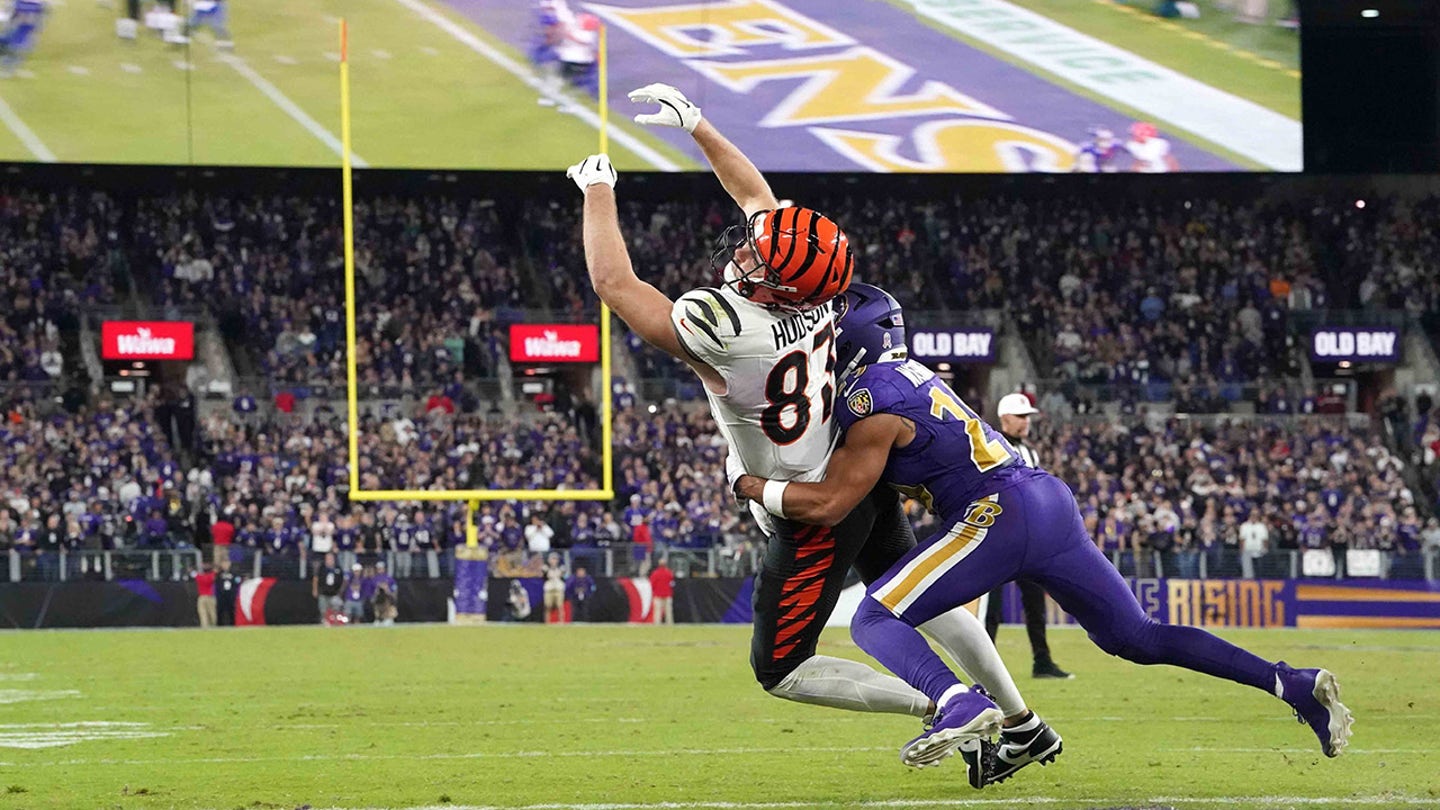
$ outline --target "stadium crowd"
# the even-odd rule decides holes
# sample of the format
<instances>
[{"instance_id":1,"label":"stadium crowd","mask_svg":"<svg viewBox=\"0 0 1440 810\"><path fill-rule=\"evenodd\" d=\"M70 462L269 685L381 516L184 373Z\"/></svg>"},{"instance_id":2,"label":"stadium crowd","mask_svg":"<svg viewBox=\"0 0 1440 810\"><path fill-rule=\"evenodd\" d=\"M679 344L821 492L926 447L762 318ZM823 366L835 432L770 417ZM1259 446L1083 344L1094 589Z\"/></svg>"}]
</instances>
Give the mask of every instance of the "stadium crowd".
<instances>
[{"instance_id":1,"label":"stadium crowd","mask_svg":"<svg viewBox=\"0 0 1440 810\"><path fill-rule=\"evenodd\" d=\"M1090 530L1105 552L1129 552L1141 558L1141 571L1156 551L1182 576L1195 576L1201 555L1208 557L1209 571L1238 571L1237 563L1275 551L1303 549L1378 549L1395 555L1395 572L1424 576L1419 557L1422 548L1440 548L1440 522L1422 520L1414 493L1404 479L1404 461L1390 452L1374 427L1352 425L1342 418L1310 418L1299 421L1250 420L1236 421L1149 417L1120 422L1085 419L1044 425L1035 438L1051 471L1071 485Z\"/></svg>"},{"instance_id":2,"label":"stadium crowd","mask_svg":"<svg viewBox=\"0 0 1440 810\"><path fill-rule=\"evenodd\" d=\"M226 332L249 350L269 379L282 383L336 383L344 381L344 286L340 210L334 197L172 195L142 198L137 206L134 249L152 271L157 302L165 307L209 305L229 328ZM355 207L358 360L363 383L411 389L495 374L504 339L496 311L520 304L520 284L493 208L486 201L383 197L360 200Z\"/></svg>"},{"instance_id":3,"label":"stadium crowd","mask_svg":"<svg viewBox=\"0 0 1440 810\"><path fill-rule=\"evenodd\" d=\"M117 249L119 209L111 198L101 193L51 193L0 188L0 301L4 302L0 319L0 381L44 382L61 378L66 364L61 335L77 333L82 306L115 303L115 275L123 270L123 261Z\"/></svg>"},{"instance_id":4,"label":"stadium crowd","mask_svg":"<svg viewBox=\"0 0 1440 810\"><path fill-rule=\"evenodd\" d=\"M214 413L201 421L195 464L183 464L155 416L158 397L137 405L101 401L76 413L40 413L32 402L10 402L0 434L6 466L0 477L0 551L21 551L27 576L53 577L58 551L186 549L214 542L232 547L215 555L243 565L262 550L270 573L294 575L300 559L339 553L343 564L372 564L391 552L396 577L447 571L444 550L465 541L463 504L351 504L345 497L348 481L344 426L284 415L264 420ZM750 518L726 502L723 467L724 445L708 416L691 413L644 413L633 410L617 414L614 425L617 502L485 503L477 516L478 539L512 567L534 565L553 547L592 553L614 543L635 543L642 558L657 544L670 548L723 548L733 557L746 553L757 539ZM598 489L600 464L588 426L567 414L551 413L527 420L439 413L366 421L362 426L360 474L364 488L463 489Z\"/></svg>"},{"instance_id":5,"label":"stadium crowd","mask_svg":"<svg viewBox=\"0 0 1440 810\"><path fill-rule=\"evenodd\" d=\"M1083 387L1091 383L1153 386L1187 413L1222 412L1238 396L1253 398L1260 413L1312 412L1317 398L1247 381L1290 377L1287 318L1334 302L1406 308L1427 318L1440 309L1440 280L1419 270L1436 259L1440 202L1261 207L1218 200L1141 202L1062 197L1044 201L998 197L925 202L847 197L832 206L863 258L863 276L891 288L911 308L1007 309L1053 364L1055 411L1093 411ZM470 382L494 372L504 311L529 304L584 318L596 304L583 275L577 205L523 201L509 223L485 200L379 197L357 204L361 372L363 381L432 392L423 407L364 425L360 472L367 488L596 487L599 474L593 427L565 410L522 425L476 408ZM217 523L231 523L237 562L253 547L285 562L332 548L344 554L444 550L465 535L459 507L349 504L343 428L331 419L284 413L210 416L175 451L156 402L110 402L47 414L22 397L6 404L0 547L26 550L203 545ZM0 194L0 285L12 304L0 321L0 379L45 379L66 360L58 341L86 303L112 301L127 272L164 307L208 306L278 382L338 382L344 378L338 214L334 201L319 197L206 194L133 197L6 191ZM1036 443L1080 496L1102 541L1114 550L1144 544L1180 553L1230 547L1248 516L1266 521L1272 547L1378 547L1406 557L1427 541L1416 496L1371 431L1339 422L1172 422L1155 425L1143 416L1105 427L1067 419ZM758 540L753 524L724 496L723 453L709 418L676 409L646 414L628 395L615 423L617 503L490 504L479 517L482 542L529 565L528 552L626 542L746 550ZM622 215L639 272L672 296L707 279L714 240L735 219L727 204L700 201L622 204ZM1415 459L1433 483L1440 472L1440 420L1427 404L1412 427ZM642 376L678 374L676 363L635 345ZM930 519L911 506L921 532Z\"/></svg>"},{"instance_id":6,"label":"stadium crowd","mask_svg":"<svg viewBox=\"0 0 1440 810\"><path fill-rule=\"evenodd\" d=\"M1172 381L1186 390L1211 391L1227 402L1257 395L1243 383L1298 375L1298 355L1288 343L1287 316L1292 309L1321 309L1328 304L1327 288L1317 271L1306 229L1288 208L1269 210L1218 201L1134 202L1059 196L1042 201L998 198L915 203L896 199L848 198L826 211L843 224L860 255L856 276L887 288L908 308L960 312L977 309L1006 309L1025 335L1036 336L1037 357L1062 381L1146 386L1147 399L1170 398ZM711 277L710 256L723 229L733 223L729 211L715 202L673 202L658 205L630 202L620 210L631 252L643 275L671 297ZM576 313L595 306L584 279L576 210L537 205L528 212L529 242L541 273L558 278L548 305ZM642 348L641 374L679 374L678 365Z\"/></svg>"}]
</instances>

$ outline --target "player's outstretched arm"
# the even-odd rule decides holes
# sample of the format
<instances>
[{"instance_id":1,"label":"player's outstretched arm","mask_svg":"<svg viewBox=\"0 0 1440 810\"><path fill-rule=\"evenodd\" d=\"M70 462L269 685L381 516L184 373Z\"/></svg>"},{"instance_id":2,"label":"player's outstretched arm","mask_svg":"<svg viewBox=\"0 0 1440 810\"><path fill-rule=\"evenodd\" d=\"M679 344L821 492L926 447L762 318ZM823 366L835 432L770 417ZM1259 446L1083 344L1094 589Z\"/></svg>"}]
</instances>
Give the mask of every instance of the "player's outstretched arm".
<instances>
[{"instance_id":1,"label":"player's outstretched arm","mask_svg":"<svg viewBox=\"0 0 1440 810\"><path fill-rule=\"evenodd\" d=\"M709 384L723 390L723 382L718 374L689 355L681 344L670 319L673 303L663 292L636 277L619 225L614 186L618 176L606 155L593 155L568 169L567 174L584 193L583 240L587 268L594 291L632 330L648 343L689 364Z\"/></svg>"},{"instance_id":2,"label":"player's outstretched arm","mask_svg":"<svg viewBox=\"0 0 1440 810\"><path fill-rule=\"evenodd\" d=\"M857 421L846 433L844 446L836 450L831 458L825 480L818 483L780 482L749 475L742 476L734 487L738 495L763 504L767 511L781 517L806 523L833 526L840 522L869 494L881 477L891 450L908 432L904 420L893 414L877 414Z\"/></svg>"},{"instance_id":3,"label":"player's outstretched arm","mask_svg":"<svg viewBox=\"0 0 1440 810\"><path fill-rule=\"evenodd\" d=\"M779 207L779 203L764 177L743 152L726 138L711 123L702 120L692 134L722 185L743 211L747 218L759 211L772 210Z\"/></svg>"},{"instance_id":4,"label":"player's outstretched arm","mask_svg":"<svg viewBox=\"0 0 1440 810\"><path fill-rule=\"evenodd\" d=\"M656 82L629 93L631 102L659 104L659 112L636 115L635 120L641 124L684 128L691 133L722 185L748 217L759 211L778 208L778 202L763 176L748 158L711 124L702 117L700 108L692 103L676 87Z\"/></svg>"}]
</instances>

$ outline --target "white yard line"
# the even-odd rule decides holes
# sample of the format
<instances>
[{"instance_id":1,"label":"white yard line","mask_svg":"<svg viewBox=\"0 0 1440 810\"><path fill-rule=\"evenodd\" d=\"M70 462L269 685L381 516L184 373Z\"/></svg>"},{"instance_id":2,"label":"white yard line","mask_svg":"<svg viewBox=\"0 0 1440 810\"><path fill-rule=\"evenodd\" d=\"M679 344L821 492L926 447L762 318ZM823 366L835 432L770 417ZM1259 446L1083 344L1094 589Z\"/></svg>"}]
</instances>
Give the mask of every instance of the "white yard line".
<instances>
[{"instance_id":1,"label":"white yard line","mask_svg":"<svg viewBox=\"0 0 1440 810\"><path fill-rule=\"evenodd\" d=\"M502 52L482 40L473 33L444 16L421 0L395 0L400 4L434 24L459 42L524 82L538 93L561 103L570 105L575 116L596 129L601 128L598 113L584 106L572 103L562 95L549 91L531 71ZM672 172L680 170L680 166L634 136L612 125L609 129L609 139L630 150L659 170Z\"/></svg>"},{"instance_id":2,"label":"white yard line","mask_svg":"<svg viewBox=\"0 0 1440 810\"><path fill-rule=\"evenodd\" d=\"M1235 152L1270 169L1293 172L1302 170L1302 131L1300 122L1075 30L1042 15L1001 0L906 0L919 14L1010 55L1034 67Z\"/></svg>"},{"instance_id":3,"label":"white yard line","mask_svg":"<svg viewBox=\"0 0 1440 810\"><path fill-rule=\"evenodd\" d=\"M0 767L65 767L89 765L115 765L128 766L190 763L197 764L244 764L268 762L326 762L396 760L424 761L441 760L490 760L610 757L662 758L684 756L722 756L824 753L864 753L895 750L893 746L873 747L759 747L696 749L571 751L536 750L528 751L436 753L423 755L407 754L318 754L297 756L217 757L139 759L88 758L26 763L0 762Z\"/></svg>"},{"instance_id":4,"label":"white yard line","mask_svg":"<svg viewBox=\"0 0 1440 810\"><path fill-rule=\"evenodd\" d=\"M243 59L226 53L218 53L217 58L232 68L294 120L339 156L343 153L342 143L336 136L309 115L273 84L248 65ZM369 164L358 154L352 152L352 165L357 168L366 168Z\"/></svg>"},{"instance_id":5,"label":"white yard line","mask_svg":"<svg viewBox=\"0 0 1440 810\"><path fill-rule=\"evenodd\" d=\"M26 125L0 96L0 122L16 136L38 161L45 162L56 162L57 158L32 130Z\"/></svg>"}]
</instances>

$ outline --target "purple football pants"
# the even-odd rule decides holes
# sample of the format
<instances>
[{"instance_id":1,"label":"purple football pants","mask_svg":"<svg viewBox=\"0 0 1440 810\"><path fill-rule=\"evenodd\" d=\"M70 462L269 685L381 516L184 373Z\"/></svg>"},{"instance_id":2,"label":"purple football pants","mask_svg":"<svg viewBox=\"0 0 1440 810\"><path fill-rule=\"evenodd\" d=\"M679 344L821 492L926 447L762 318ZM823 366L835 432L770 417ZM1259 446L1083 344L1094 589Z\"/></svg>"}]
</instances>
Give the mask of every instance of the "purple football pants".
<instances>
[{"instance_id":1,"label":"purple football pants","mask_svg":"<svg viewBox=\"0 0 1440 810\"><path fill-rule=\"evenodd\" d=\"M914 628L945 612L968 603L1005 582L1020 577L1039 582L1104 651L1139 664L1170 664L1270 691L1274 682L1274 665L1203 630L1159 623L1145 615L1128 585L1089 537L1071 492L1063 482L1047 472L1029 469L1006 473L1000 481L1007 488L972 503L960 521L920 543L869 588L852 623L852 635L861 649L934 700L958 680Z\"/></svg>"}]
</instances>

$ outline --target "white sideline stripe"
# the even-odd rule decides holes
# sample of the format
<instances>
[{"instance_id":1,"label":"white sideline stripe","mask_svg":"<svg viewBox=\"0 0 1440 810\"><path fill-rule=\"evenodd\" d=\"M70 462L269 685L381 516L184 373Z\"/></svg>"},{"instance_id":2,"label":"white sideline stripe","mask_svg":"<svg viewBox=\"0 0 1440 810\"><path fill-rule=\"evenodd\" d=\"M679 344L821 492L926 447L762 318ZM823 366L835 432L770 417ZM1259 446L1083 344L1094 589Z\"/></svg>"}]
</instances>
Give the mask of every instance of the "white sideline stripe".
<instances>
[{"instance_id":1,"label":"white sideline stripe","mask_svg":"<svg viewBox=\"0 0 1440 810\"><path fill-rule=\"evenodd\" d=\"M1300 748L1208 747L1189 747L1187 748L1161 748L1153 750L1170 753L1267 753L1310 754L1321 755L1314 747ZM1344 756L1359 755L1407 754L1436 754L1436 749L1359 749L1346 747Z\"/></svg>"},{"instance_id":2,"label":"white sideline stripe","mask_svg":"<svg viewBox=\"0 0 1440 810\"><path fill-rule=\"evenodd\" d=\"M1132 804L1227 805L1241 802L1286 807L1301 805L1332 806L1341 805L1420 806L1434 803L1433 799L1385 796L1365 797L1295 797L1276 796L1195 798L1157 797L1144 799L1122 798L1087 798L1027 796L1021 797L986 799L894 799L847 802L843 806L861 808L951 808L1013 806L1025 804L1062 804L1067 806ZM368 807L363 810L800 810L822 806L834 806L836 802L799 801L755 802L682 802L667 801L646 803L551 803L520 805L432 805L403 808ZM327 810L355 810L351 808L327 808Z\"/></svg>"},{"instance_id":3,"label":"white sideline stripe","mask_svg":"<svg viewBox=\"0 0 1440 810\"><path fill-rule=\"evenodd\" d=\"M504 726L524 725L535 726L534 721L524 720L452 721L392 721L367 723L366 726L407 727ZM300 723L298 724L280 724L267 726L271 729L315 729L352 728L354 723ZM631 724L647 723L651 720L644 718L580 718L565 721L567 725L577 723ZM1413 718L1413 714L1406 717Z\"/></svg>"},{"instance_id":4,"label":"white sideline stripe","mask_svg":"<svg viewBox=\"0 0 1440 810\"><path fill-rule=\"evenodd\" d=\"M964 35L987 44L1052 75L1058 76L1101 96L1140 111L1242 155L1273 170L1299 172L1302 168L1302 130L1300 122L1058 23L1048 17L1001 0L969 0L961 5L943 0L905 0L918 13ZM1102 71L1077 68L1073 63L1097 59L1116 64ZM1107 82L1100 76L1136 76L1135 80Z\"/></svg>"},{"instance_id":5,"label":"white sideline stripe","mask_svg":"<svg viewBox=\"0 0 1440 810\"><path fill-rule=\"evenodd\" d=\"M421 755L407 754L319 754L298 756L169 758L144 760L99 758L27 763L0 762L0 767L25 767L99 765L150 765L179 763L206 764L312 761L316 762L394 760L424 761L428 760L529 759L566 758L766 755L796 753L841 753L893 751L894 746L872 747L788 747L765 748L672 749L656 750L556 751L543 750L537 751L443 753Z\"/></svg>"},{"instance_id":6,"label":"white sideline stripe","mask_svg":"<svg viewBox=\"0 0 1440 810\"><path fill-rule=\"evenodd\" d=\"M39 138L14 112L0 96L0 120L22 143L39 162L56 162L57 158Z\"/></svg>"},{"instance_id":7,"label":"white sideline stripe","mask_svg":"<svg viewBox=\"0 0 1440 810\"><path fill-rule=\"evenodd\" d=\"M458 41L518 78L537 92L562 104L569 104L575 116L598 130L600 126L600 119L597 113L582 105L572 104L561 94L550 91L528 69L429 6L421 0L395 0L433 23ZM679 166L629 133L612 125L609 129L609 138L633 152L659 170L670 172L680 171Z\"/></svg>"},{"instance_id":8,"label":"white sideline stripe","mask_svg":"<svg viewBox=\"0 0 1440 810\"><path fill-rule=\"evenodd\" d=\"M298 123L338 155L343 154L343 145L337 137L313 119L274 85L262 76L241 59L230 54L220 53L218 59L231 67ZM352 165L357 168L366 168L369 164L359 155L352 152Z\"/></svg>"}]
</instances>

